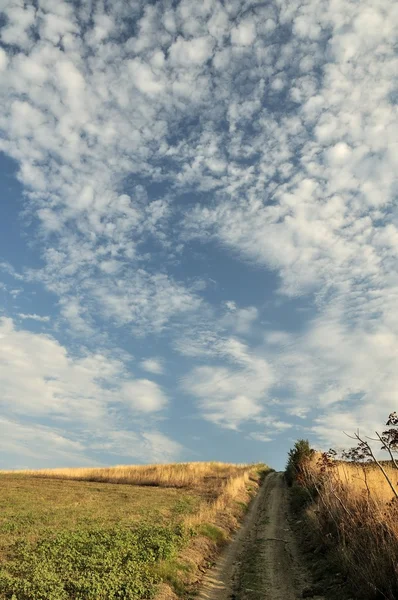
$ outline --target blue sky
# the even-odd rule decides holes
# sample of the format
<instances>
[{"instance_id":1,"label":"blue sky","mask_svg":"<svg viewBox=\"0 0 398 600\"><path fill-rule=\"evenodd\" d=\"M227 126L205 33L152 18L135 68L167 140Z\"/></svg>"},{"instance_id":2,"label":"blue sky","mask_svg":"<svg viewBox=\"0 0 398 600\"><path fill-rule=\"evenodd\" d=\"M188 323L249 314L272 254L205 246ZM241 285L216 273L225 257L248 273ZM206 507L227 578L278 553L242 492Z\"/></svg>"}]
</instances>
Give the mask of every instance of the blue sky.
<instances>
[{"instance_id":1,"label":"blue sky","mask_svg":"<svg viewBox=\"0 0 398 600\"><path fill-rule=\"evenodd\" d=\"M320 449L344 443L343 430L373 431L397 405L398 384L397 167L397 57L398 7L393 0L230 1L85 2L3 0L0 34L0 197L0 320L1 458L3 468L97 465L187 460L264 461L281 469L293 441L304 436Z\"/></svg>"}]
</instances>

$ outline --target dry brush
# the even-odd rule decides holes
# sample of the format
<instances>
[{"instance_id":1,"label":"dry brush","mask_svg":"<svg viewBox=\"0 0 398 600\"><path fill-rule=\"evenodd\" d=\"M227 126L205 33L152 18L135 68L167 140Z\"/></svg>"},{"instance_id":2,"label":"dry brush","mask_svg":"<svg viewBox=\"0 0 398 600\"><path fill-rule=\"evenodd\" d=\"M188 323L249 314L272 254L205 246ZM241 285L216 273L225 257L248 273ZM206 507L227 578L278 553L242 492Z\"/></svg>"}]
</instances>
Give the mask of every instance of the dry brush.
<instances>
[{"instance_id":1,"label":"dry brush","mask_svg":"<svg viewBox=\"0 0 398 600\"><path fill-rule=\"evenodd\" d=\"M381 434L376 433L376 440L381 443L382 449L388 452L390 461L383 461L378 459L370 438L363 438L358 433L352 436L357 445L339 455L333 450L323 453L313 453L302 460L295 484L296 493L307 499L305 511L307 519L317 538L337 561L339 569L345 573L357 598L370 599L384 598L390 600L398 599L398 508L397 489L398 472L396 461L392 459L397 448L397 420L394 412L386 424L392 427Z\"/></svg>"}]
</instances>

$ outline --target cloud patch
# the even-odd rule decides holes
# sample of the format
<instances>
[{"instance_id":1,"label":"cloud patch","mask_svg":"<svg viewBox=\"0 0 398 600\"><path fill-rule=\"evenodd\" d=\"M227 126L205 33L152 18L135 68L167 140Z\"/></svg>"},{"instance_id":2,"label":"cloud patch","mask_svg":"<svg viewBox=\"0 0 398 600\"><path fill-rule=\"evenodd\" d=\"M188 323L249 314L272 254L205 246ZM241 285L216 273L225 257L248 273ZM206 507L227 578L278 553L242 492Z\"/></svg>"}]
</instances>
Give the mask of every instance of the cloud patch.
<instances>
[{"instance_id":1,"label":"cloud patch","mask_svg":"<svg viewBox=\"0 0 398 600\"><path fill-rule=\"evenodd\" d=\"M238 429L239 425L246 421L255 421L260 418L267 406L268 392L274 381L274 375L271 365L262 357L253 355L245 345L234 339L230 339L222 343L223 348L222 355L230 362L230 367L218 366L206 366L196 367L182 380L182 389L197 398L199 410L205 419L226 428L233 429ZM220 348L216 352L220 352Z\"/></svg>"},{"instance_id":2,"label":"cloud patch","mask_svg":"<svg viewBox=\"0 0 398 600\"><path fill-rule=\"evenodd\" d=\"M0 319L0 359L2 367L0 374L0 379L3 392L1 401L4 408L9 414L44 416L82 423L102 423L106 421L110 405L145 414L160 410L167 405L166 397L158 384L146 379L133 379L122 360L113 358L99 352L94 354L86 351L77 356L70 355L65 348L50 335L32 333L27 330L15 328L11 319L4 318Z\"/></svg>"},{"instance_id":3,"label":"cloud patch","mask_svg":"<svg viewBox=\"0 0 398 600\"><path fill-rule=\"evenodd\" d=\"M48 316L43 316L35 314L28 314L20 313L19 312L18 317L23 320L31 320L44 323L50 321L50 317Z\"/></svg>"},{"instance_id":4,"label":"cloud patch","mask_svg":"<svg viewBox=\"0 0 398 600\"><path fill-rule=\"evenodd\" d=\"M145 370L151 373L159 375L164 373L164 368L161 360L157 358L148 358L141 361L140 366Z\"/></svg>"},{"instance_id":5,"label":"cloud patch","mask_svg":"<svg viewBox=\"0 0 398 600\"><path fill-rule=\"evenodd\" d=\"M88 350L74 354L53 337L17 329L11 320L1 321L3 402L12 413L103 421L123 403L130 413L156 414L166 406L168 395L153 381L133 375L112 340L128 334L132 347L155 337L193 362L179 376L184 392L192 396L202 417L220 426L238 430L246 421L258 424L269 415L276 392L289 418L312 418L313 433L326 438L327 430L313 413L320 408L325 422L335 427L341 414L370 423L397 402L396 357L398 326L395 309L398 297L397 163L396 72L397 7L395 2L284 1L268 4L205 2L154 3L77 5L68 2L25 4L12 0L2 6L0 63L1 131L0 150L18 162L18 178L25 188L21 219L33 234L39 267L18 273L8 262L0 265L5 276L43 287L55 296L60 315L55 327L69 328ZM298 334L281 324L262 326L263 293L243 302L238 273L245 268L256 269L260 280L271 271L278 275L279 288L270 292L282 303L300 298L310 311ZM235 292L218 287L216 296L197 283L196 244L211 263L213 248L221 271L224 254L234 263ZM16 309L22 322L39 321L40 307ZM156 433L135 439L138 445L163 443ZM159 376L161 367L148 359L139 366ZM15 302L22 302L22 290L14 289ZM159 353L150 346L138 356ZM98 340L106 347L96 352Z\"/></svg>"}]
</instances>

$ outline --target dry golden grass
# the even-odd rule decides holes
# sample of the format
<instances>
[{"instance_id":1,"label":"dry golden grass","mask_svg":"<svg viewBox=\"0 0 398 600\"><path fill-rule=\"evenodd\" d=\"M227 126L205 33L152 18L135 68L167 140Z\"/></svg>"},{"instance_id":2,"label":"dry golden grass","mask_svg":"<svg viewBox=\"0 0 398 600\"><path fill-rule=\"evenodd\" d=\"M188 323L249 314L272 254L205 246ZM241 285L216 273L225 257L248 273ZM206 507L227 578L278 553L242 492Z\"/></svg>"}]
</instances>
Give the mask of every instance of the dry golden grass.
<instances>
[{"instance_id":1,"label":"dry golden grass","mask_svg":"<svg viewBox=\"0 0 398 600\"><path fill-rule=\"evenodd\" d=\"M12 471L15 473L37 477L79 480L109 483L117 483L147 486L187 488L193 489L207 487L214 490L216 495L225 488L226 482L233 486L232 481L248 473L253 469L253 465L239 465L216 462L193 462L189 463L158 464L150 465L123 465L111 467L91 468L70 468ZM6 474L6 471L0 471L0 473Z\"/></svg>"},{"instance_id":2,"label":"dry golden grass","mask_svg":"<svg viewBox=\"0 0 398 600\"><path fill-rule=\"evenodd\" d=\"M350 497L356 497L371 496L371 498L382 506L392 500L394 495L385 477L377 465L373 463L368 463L360 464L340 461L335 461L328 475L333 475L333 479L349 491ZM319 460L322 453L315 453L315 456L307 464L307 468L311 477L319 477L320 471L320 465ZM398 471L391 465L387 463L383 463L383 467L393 484L398 488Z\"/></svg>"},{"instance_id":3,"label":"dry golden grass","mask_svg":"<svg viewBox=\"0 0 398 600\"><path fill-rule=\"evenodd\" d=\"M383 474L378 467L374 465L364 466L347 463L339 463L336 467L336 475L345 487L346 485L351 494L362 497L369 493L374 500L382 505L393 500L393 493L388 483ZM384 468L393 483L397 483L398 477L398 473L396 469L385 464Z\"/></svg>"},{"instance_id":4,"label":"dry golden grass","mask_svg":"<svg viewBox=\"0 0 398 600\"><path fill-rule=\"evenodd\" d=\"M227 511L231 506L234 501L242 502L244 503L248 501L248 486L251 475L253 475L253 470L246 469L243 473L231 475L224 480L219 481L219 485L217 494L214 499L210 499L206 503L202 503L197 512L193 515L186 517L185 522L187 525L192 526L205 522L213 522L219 513Z\"/></svg>"},{"instance_id":5,"label":"dry golden grass","mask_svg":"<svg viewBox=\"0 0 398 600\"><path fill-rule=\"evenodd\" d=\"M345 571L355 590L363 598L375 599L381 597L391 600L398 598L398 504L389 484L378 466L374 464L357 464L335 461L322 470L318 455L306 464L303 482L312 495L314 500L307 511L307 516L314 527L319 533L321 539L337 552L341 570ZM397 488L398 470L384 462L383 467L393 484Z\"/></svg>"}]
</instances>

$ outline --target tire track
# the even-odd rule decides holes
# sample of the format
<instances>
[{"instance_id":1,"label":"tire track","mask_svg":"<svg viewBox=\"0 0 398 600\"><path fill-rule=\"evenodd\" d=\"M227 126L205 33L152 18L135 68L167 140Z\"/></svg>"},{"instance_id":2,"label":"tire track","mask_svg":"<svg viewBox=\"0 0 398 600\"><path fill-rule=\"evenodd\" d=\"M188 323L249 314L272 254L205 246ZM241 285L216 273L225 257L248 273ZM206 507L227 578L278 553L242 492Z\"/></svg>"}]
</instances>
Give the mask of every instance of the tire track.
<instances>
[{"instance_id":1,"label":"tire track","mask_svg":"<svg viewBox=\"0 0 398 600\"><path fill-rule=\"evenodd\" d=\"M266 477L262 486L251 507L241 528L216 565L207 575L199 595L198 600L291 600L306 597L316 600L325 600L322 596L310 595L310 577L301 560L295 538L289 524L288 515L287 489L281 473L271 473Z\"/></svg>"}]
</instances>

